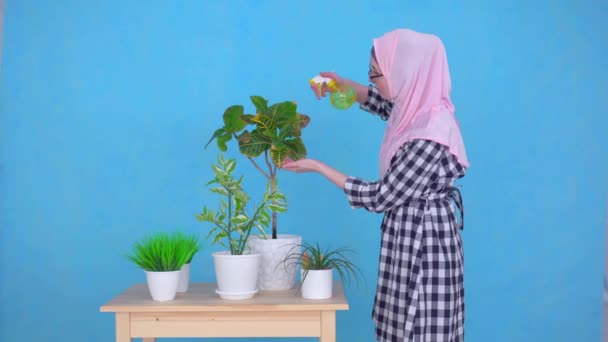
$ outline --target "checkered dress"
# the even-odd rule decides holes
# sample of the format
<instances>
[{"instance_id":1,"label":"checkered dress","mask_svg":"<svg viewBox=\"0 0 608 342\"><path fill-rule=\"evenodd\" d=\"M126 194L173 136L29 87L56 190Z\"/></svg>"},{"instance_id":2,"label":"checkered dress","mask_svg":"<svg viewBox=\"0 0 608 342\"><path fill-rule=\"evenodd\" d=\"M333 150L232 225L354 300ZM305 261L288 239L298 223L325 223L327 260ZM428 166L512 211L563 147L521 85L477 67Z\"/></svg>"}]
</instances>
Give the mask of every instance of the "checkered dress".
<instances>
[{"instance_id":1,"label":"checkered dress","mask_svg":"<svg viewBox=\"0 0 608 342\"><path fill-rule=\"evenodd\" d=\"M381 230L381 250L377 288L372 315L376 328L376 339L380 341L455 342L464 340L464 314L463 253L460 231L462 227L463 211L460 193L453 185L454 181L464 176L465 170L443 145L428 140L414 140L404 144L392 159L390 168L380 181L370 182L351 176L346 181L345 192L352 207L384 214ZM376 89L370 85L369 100L360 108L380 116L384 121L389 117L392 105L381 98ZM460 212L460 221L456 217L457 208Z\"/></svg>"}]
</instances>

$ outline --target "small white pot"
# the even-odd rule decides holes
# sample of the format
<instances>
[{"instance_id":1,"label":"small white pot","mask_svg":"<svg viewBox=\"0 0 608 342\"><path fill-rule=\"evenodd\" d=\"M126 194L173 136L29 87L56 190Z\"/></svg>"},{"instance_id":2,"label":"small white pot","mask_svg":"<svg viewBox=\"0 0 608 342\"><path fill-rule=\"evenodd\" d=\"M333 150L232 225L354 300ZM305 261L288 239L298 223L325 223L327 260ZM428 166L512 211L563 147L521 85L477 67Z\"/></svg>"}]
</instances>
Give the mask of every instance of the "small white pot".
<instances>
[{"instance_id":1,"label":"small white pot","mask_svg":"<svg viewBox=\"0 0 608 342\"><path fill-rule=\"evenodd\" d=\"M332 268L327 270L309 270L305 276L305 270L301 270L302 283L301 285L302 297L306 299L327 299L332 297L333 281L333 272Z\"/></svg>"},{"instance_id":2,"label":"small white pot","mask_svg":"<svg viewBox=\"0 0 608 342\"><path fill-rule=\"evenodd\" d=\"M257 285L258 273L260 262L260 255L256 253L239 255L231 255L229 251L214 252L213 255L217 285L216 293L223 299L232 300L240 300L252 298L258 291Z\"/></svg>"},{"instance_id":3,"label":"small white pot","mask_svg":"<svg viewBox=\"0 0 608 342\"><path fill-rule=\"evenodd\" d=\"M147 279L147 283L151 296L154 301L170 301L174 299L176 294L179 280L180 271L160 272L145 271Z\"/></svg>"},{"instance_id":4,"label":"small white pot","mask_svg":"<svg viewBox=\"0 0 608 342\"><path fill-rule=\"evenodd\" d=\"M188 263L183 266L180 270L179 280L177 290L177 292L187 292L189 286L190 276L190 264Z\"/></svg>"},{"instance_id":5,"label":"small white pot","mask_svg":"<svg viewBox=\"0 0 608 342\"><path fill-rule=\"evenodd\" d=\"M297 235L286 235L278 234L277 239L273 239L269 234L266 239L260 236L251 236L247 243L247 247L251 249L252 253L259 253L261 257L258 279L258 286L260 290L275 291L279 291L288 290L294 287L296 279L298 267L297 260L290 260L283 262L291 255L298 255L301 251L302 237Z\"/></svg>"}]
</instances>

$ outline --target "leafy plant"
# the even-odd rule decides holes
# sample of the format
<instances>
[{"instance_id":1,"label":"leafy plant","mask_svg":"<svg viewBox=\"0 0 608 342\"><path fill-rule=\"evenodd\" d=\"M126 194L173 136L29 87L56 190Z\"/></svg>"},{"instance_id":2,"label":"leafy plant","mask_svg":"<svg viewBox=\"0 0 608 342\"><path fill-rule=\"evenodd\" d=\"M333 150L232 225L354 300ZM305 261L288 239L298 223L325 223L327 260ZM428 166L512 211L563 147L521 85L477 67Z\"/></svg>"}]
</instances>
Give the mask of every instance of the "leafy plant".
<instances>
[{"instance_id":1,"label":"leafy plant","mask_svg":"<svg viewBox=\"0 0 608 342\"><path fill-rule=\"evenodd\" d=\"M301 130L307 126L310 120L309 116L297 112L297 106L295 102L287 101L276 103L269 106L267 100L259 96L251 96L250 98L256 110L256 114L245 114L243 105L234 105L229 107L224 111L223 118L224 126L215 131L207 144L205 148L215 139L219 148L223 152L227 151L227 143L234 138L238 143L240 153L248 158L257 170L261 172L270 184L271 189L276 186L278 169L287 158L297 160L305 157L307 153L304 143L301 137ZM272 238L277 239L277 214L273 211L272 218ZM262 168L255 158L263 156L266 167Z\"/></svg>"},{"instance_id":2,"label":"leafy plant","mask_svg":"<svg viewBox=\"0 0 608 342\"><path fill-rule=\"evenodd\" d=\"M309 270L335 270L343 281L351 282L351 275L358 282L358 274L363 275L359 268L350 261L345 255L346 252L355 252L347 248L343 247L335 249L328 249L323 250L318 243L313 244L305 242L292 248L301 248L301 253L289 253L283 262L285 264L288 262L300 263L302 267L304 280Z\"/></svg>"},{"instance_id":3,"label":"leafy plant","mask_svg":"<svg viewBox=\"0 0 608 342\"><path fill-rule=\"evenodd\" d=\"M220 243L231 251L232 255L242 255L252 230L256 228L264 235L264 226L268 226L270 219L270 213L285 212L285 196L279 192L275 181L272 187L268 184L261 203L254 209L252 215L248 215L246 210L249 202L249 197L242 187L243 175L237 180L232 176L237 164L235 159L225 159L221 153L218 158L218 163L211 166L216 177L206 184L218 184L219 186L210 189L211 192L221 195L223 198L217 211L204 207L201 213L196 216L199 221L212 223L213 227L209 232L207 238L213 237L213 244ZM228 242L226 246L224 239Z\"/></svg>"},{"instance_id":4,"label":"leafy plant","mask_svg":"<svg viewBox=\"0 0 608 342\"><path fill-rule=\"evenodd\" d=\"M145 236L139 241L135 242L131 252L127 258L141 268L147 271L164 272L176 271L181 269L183 265L190 261L200 248L197 237L193 235L186 235L181 232L168 233L166 232L155 232Z\"/></svg>"}]
</instances>

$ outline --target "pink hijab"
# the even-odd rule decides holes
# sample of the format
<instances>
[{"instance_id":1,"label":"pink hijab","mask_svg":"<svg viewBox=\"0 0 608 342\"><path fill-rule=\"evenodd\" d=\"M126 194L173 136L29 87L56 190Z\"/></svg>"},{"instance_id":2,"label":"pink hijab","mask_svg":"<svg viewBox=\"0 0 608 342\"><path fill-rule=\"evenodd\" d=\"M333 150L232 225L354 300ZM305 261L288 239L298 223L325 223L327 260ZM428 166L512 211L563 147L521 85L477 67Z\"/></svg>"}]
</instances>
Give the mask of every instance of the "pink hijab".
<instances>
[{"instance_id":1,"label":"pink hijab","mask_svg":"<svg viewBox=\"0 0 608 342\"><path fill-rule=\"evenodd\" d=\"M454 115L454 106L450 98L451 82L445 49L440 39L434 35L421 33L408 29L396 29L373 40L376 59L383 75L387 81L391 100L394 104L385 132L380 152L380 174L383 176L389 167L391 159L404 143L413 139L427 139L435 141L448 147L450 151L465 168L469 166L459 126Z\"/></svg>"}]
</instances>

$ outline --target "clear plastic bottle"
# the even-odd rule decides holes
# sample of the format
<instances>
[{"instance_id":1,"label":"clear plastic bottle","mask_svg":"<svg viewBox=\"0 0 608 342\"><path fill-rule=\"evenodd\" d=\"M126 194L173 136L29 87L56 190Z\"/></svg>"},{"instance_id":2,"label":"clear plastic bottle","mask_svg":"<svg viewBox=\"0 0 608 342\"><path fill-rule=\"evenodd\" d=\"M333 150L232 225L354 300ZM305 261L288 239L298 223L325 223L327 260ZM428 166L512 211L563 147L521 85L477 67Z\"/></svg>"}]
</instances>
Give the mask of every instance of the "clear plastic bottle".
<instances>
[{"instance_id":1,"label":"clear plastic bottle","mask_svg":"<svg viewBox=\"0 0 608 342\"><path fill-rule=\"evenodd\" d=\"M309 82L317 87L319 95L324 84L326 84L330 93L330 103L334 108L343 110L351 107L356 101L356 91L351 87L345 84L339 84L333 79L320 76L316 76L309 81Z\"/></svg>"}]
</instances>

